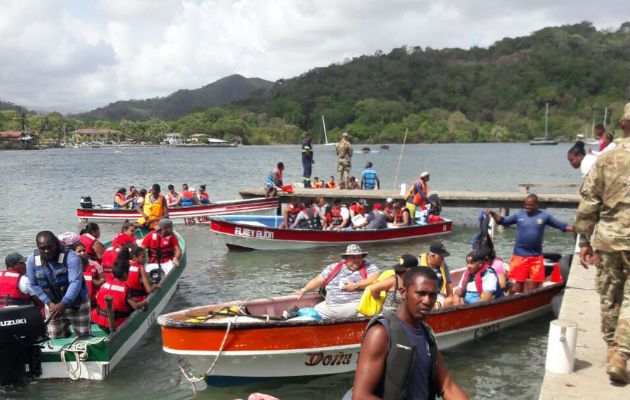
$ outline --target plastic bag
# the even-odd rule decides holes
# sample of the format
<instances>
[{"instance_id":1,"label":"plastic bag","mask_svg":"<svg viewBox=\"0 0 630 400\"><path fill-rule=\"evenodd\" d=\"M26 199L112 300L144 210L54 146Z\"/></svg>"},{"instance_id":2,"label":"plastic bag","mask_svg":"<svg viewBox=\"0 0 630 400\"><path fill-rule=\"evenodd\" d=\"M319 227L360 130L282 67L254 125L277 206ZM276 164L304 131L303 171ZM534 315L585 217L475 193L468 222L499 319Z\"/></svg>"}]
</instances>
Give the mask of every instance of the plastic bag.
<instances>
[{"instance_id":1,"label":"plastic bag","mask_svg":"<svg viewBox=\"0 0 630 400\"><path fill-rule=\"evenodd\" d=\"M361 299L356 309L358 313L362 314L366 316L373 316L379 313L382 308L387 294L385 291L381 291L379 299L374 299L371 293L369 285L365 289ZM375 282L379 282L396 274L393 270L387 270L380 275Z\"/></svg>"}]
</instances>

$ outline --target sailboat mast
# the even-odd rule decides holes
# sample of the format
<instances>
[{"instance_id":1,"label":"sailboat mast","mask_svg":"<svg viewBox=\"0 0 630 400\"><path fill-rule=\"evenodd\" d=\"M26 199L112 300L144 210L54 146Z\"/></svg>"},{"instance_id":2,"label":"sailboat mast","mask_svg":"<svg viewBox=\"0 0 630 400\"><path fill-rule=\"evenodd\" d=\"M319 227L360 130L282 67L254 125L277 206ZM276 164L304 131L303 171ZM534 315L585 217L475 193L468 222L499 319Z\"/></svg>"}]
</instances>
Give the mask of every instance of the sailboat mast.
<instances>
[{"instance_id":1,"label":"sailboat mast","mask_svg":"<svg viewBox=\"0 0 630 400\"><path fill-rule=\"evenodd\" d=\"M323 115L321 116L322 120L323 129L325 137L325 144L328 144L328 141L326 128L324 116Z\"/></svg>"},{"instance_id":2,"label":"sailboat mast","mask_svg":"<svg viewBox=\"0 0 630 400\"><path fill-rule=\"evenodd\" d=\"M547 101L546 105L545 118L545 140L547 140L548 136L548 113L549 105Z\"/></svg>"}]
</instances>

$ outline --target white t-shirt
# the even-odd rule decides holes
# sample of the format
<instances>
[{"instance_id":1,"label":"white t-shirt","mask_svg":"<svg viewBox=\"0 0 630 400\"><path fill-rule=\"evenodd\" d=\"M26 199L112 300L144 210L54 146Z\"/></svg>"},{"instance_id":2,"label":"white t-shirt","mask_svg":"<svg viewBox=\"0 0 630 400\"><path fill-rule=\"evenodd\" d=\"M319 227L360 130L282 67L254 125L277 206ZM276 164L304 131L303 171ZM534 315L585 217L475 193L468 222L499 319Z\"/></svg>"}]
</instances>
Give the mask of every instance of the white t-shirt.
<instances>
[{"instance_id":1,"label":"white t-shirt","mask_svg":"<svg viewBox=\"0 0 630 400\"><path fill-rule=\"evenodd\" d=\"M348 208L344 206L340 208L340 215L344 221L349 218L350 218L350 212Z\"/></svg>"},{"instance_id":2,"label":"white t-shirt","mask_svg":"<svg viewBox=\"0 0 630 400\"><path fill-rule=\"evenodd\" d=\"M497 275L490 272L487 272L482 278L482 290L485 292L490 292L495 293L497 286ZM477 288L474 279L472 281L467 283L466 290L467 293L477 293ZM465 274L462 274L458 287L462 288L466 282L464 282Z\"/></svg>"},{"instance_id":3,"label":"white t-shirt","mask_svg":"<svg viewBox=\"0 0 630 400\"><path fill-rule=\"evenodd\" d=\"M587 175L591 168L594 164L598 157L592 154L586 154L582 160L580 167L581 172L583 177Z\"/></svg>"},{"instance_id":4,"label":"white t-shirt","mask_svg":"<svg viewBox=\"0 0 630 400\"><path fill-rule=\"evenodd\" d=\"M18 288L21 293L26 294L33 296L34 294L31 289L30 284L27 277L23 275L24 276L21 276L18 282Z\"/></svg>"}]
</instances>

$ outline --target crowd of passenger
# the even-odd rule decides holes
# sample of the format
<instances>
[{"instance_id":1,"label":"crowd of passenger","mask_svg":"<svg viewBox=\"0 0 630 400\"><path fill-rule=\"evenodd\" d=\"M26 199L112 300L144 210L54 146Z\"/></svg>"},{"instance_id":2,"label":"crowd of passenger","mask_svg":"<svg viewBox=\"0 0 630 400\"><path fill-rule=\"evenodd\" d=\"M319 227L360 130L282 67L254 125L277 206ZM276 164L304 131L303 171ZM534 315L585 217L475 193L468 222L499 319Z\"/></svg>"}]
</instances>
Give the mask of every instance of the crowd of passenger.
<instances>
[{"instance_id":1,"label":"crowd of passenger","mask_svg":"<svg viewBox=\"0 0 630 400\"><path fill-rule=\"evenodd\" d=\"M171 220L163 218L141 239L136 238L136 224L129 222L123 223L119 233L112 238L110 246L106 247L101 240L100 227L95 222L88 223L79 233L67 232L57 235L49 231L40 231L36 237L36 248L28 258L18 253L8 254L5 259L6 271L0 272L0 307L34 304L38 306L43 317L47 320L48 335L52 338L61 338L71 336L70 325L78 337L91 336L91 323L99 325L104 331L110 331L110 326L117 329L136 310L146 308L148 295L161 288L160 283L171 269L178 266L183 254ZM111 321L108 315L108 301L111 297Z\"/></svg>"},{"instance_id":2,"label":"crowd of passenger","mask_svg":"<svg viewBox=\"0 0 630 400\"><path fill-rule=\"evenodd\" d=\"M170 184L167 187L168 191L164 197L166 202L167 207L171 208L178 207L187 207L197 205L201 205L210 204L210 197L205 184L200 184L198 190L185 183L183 183L179 192L176 190L174 185ZM114 196L113 208L122 210L127 209L135 209L142 208L147 196L151 194L151 189L139 189L132 185L128 190L123 187L119 188Z\"/></svg>"}]
</instances>

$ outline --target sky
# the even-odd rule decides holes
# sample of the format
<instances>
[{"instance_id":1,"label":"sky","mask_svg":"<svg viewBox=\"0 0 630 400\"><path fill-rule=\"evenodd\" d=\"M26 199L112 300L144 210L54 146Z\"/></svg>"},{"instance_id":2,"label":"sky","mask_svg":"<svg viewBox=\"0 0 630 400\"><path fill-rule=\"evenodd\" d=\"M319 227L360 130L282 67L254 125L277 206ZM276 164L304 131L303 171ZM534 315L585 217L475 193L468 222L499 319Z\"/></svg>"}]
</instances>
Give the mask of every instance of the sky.
<instances>
[{"instance_id":1,"label":"sky","mask_svg":"<svg viewBox=\"0 0 630 400\"><path fill-rule=\"evenodd\" d=\"M0 0L0 99L40 111L58 111L65 113L87 111L117 100L150 98L167 95L179 89L195 89L232 74L274 80L294 77L314 68L342 62L351 58L407 45L433 48L487 46L505 37L523 36L541 28L590 21L599 29L615 29L630 18L630 2L623 0L288 0Z\"/></svg>"}]
</instances>

